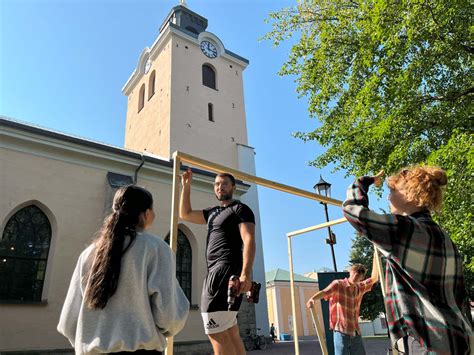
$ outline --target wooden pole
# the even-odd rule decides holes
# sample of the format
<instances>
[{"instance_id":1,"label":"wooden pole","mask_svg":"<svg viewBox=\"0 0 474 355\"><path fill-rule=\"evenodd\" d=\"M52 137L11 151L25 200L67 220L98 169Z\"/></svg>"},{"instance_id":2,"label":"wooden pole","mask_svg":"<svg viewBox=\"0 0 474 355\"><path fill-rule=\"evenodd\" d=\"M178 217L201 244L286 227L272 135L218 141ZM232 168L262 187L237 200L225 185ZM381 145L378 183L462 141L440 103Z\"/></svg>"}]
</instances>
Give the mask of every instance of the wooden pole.
<instances>
[{"instance_id":1,"label":"wooden pole","mask_svg":"<svg viewBox=\"0 0 474 355\"><path fill-rule=\"evenodd\" d=\"M382 294L384 299L384 305L387 316L388 313L385 301L386 296L385 283L385 276L383 272L382 263L380 255L376 246L374 244L374 249L376 265L381 287ZM392 354L394 355L398 355L398 350L394 347L392 347ZM388 322L386 318L387 324ZM391 334L390 337L391 339Z\"/></svg>"},{"instance_id":2,"label":"wooden pole","mask_svg":"<svg viewBox=\"0 0 474 355\"><path fill-rule=\"evenodd\" d=\"M376 246L374 245L375 260L376 262L377 271L378 273L381 286L381 289L383 297L385 298L386 294L384 286L385 282L384 278L385 276L383 273L383 271L381 259L380 255Z\"/></svg>"},{"instance_id":3,"label":"wooden pole","mask_svg":"<svg viewBox=\"0 0 474 355\"><path fill-rule=\"evenodd\" d=\"M178 229L179 205L179 196L180 176L180 172L181 164L180 159L175 152L173 155L173 174L172 191L171 210L170 233L170 246L173 252L176 254L177 247ZM165 351L165 355L173 355L174 347L174 337L167 337L167 346Z\"/></svg>"},{"instance_id":4,"label":"wooden pole","mask_svg":"<svg viewBox=\"0 0 474 355\"><path fill-rule=\"evenodd\" d=\"M292 254L291 237L287 237L288 243L288 252L289 260L290 276L291 298L292 305L293 331L294 342L295 350L295 355L300 355L299 349L298 332L297 328L296 315L296 306L295 291L294 280L293 265Z\"/></svg>"},{"instance_id":5,"label":"wooden pole","mask_svg":"<svg viewBox=\"0 0 474 355\"><path fill-rule=\"evenodd\" d=\"M328 352L324 335L322 326L319 320L319 318L316 311L316 304L315 304L310 308L310 312L312 317L313 323L315 327L318 338L322 352L323 355L328 355ZM317 300L318 303L321 300Z\"/></svg>"},{"instance_id":6,"label":"wooden pole","mask_svg":"<svg viewBox=\"0 0 474 355\"><path fill-rule=\"evenodd\" d=\"M346 222L348 220L344 217L337 220L327 222L317 225L294 231L287 233L288 245L289 266L290 270L290 277L291 295L293 318L294 337L295 349L295 355L299 355L299 346L297 329L296 316L295 288L294 287L294 277L293 266L292 253L291 238L298 235L321 229L334 225ZM324 347L326 344L324 341ZM320 343L321 345L321 338Z\"/></svg>"},{"instance_id":7,"label":"wooden pole","mask_svg":"<svg viewBox=\"0 0 474 355\"><path fill-rule=\"evenodd\" d=\"M287 233L287 237L291 237L302 234L321 229L331 226L343 223L347 221L345 217L342 217L342 218L317 225L294 231Z\"/></svg>"},{"instance_id":8,"label":"wooden pole","mask_svg":"<svg viewBox=\"0 0 474 355\"><path fill-rule=\"evenodd\" d=\"M177 151L173 152L173 178L170 231L170 246L174 252L176 252L178 227L179 185L181 163L187 163L203 169L217 173L226 172L231 174L238 179L284 192L314 200L339 207L342 206L342 201L276 182L251 175L244 172L221 165ZM296 318L296 310L293 266L291 244L291 236L287 235L288 239L288 250L290 265L290 277L293 315L293 321L295 344L295 354L299 355L299 351L298 334ZM345 217L337 220L331 221L312 227L289 233L296 235L323 228L333 225L345 222ZM167 348L164 353L167 355L173 355L173 337L167 338Z\"/></svg>"},{"instance_id":9,"label":"wooden pole","mask_svg":"<svg viewBox=\"0 0 474 355\"><path fill-rule=\"evenodd\" d=\"M297 188L272 181L254 176L241 171L224 166L177 151L173 155L179 157L182 162L188 163L208 171L212 171L217 173L226 172L231 174L236 178L259 185L307 198L340 207L342 206L342 201Z\"/></svg>"}]
</instances>

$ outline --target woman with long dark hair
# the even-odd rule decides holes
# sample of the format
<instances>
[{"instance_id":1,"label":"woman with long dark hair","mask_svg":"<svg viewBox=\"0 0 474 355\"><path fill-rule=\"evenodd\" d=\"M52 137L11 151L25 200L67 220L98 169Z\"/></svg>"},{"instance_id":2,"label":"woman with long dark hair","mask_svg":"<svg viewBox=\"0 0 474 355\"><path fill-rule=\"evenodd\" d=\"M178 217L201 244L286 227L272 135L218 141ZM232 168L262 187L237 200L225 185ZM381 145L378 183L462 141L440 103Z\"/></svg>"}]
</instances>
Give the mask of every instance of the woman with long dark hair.
<instances>
[{"instance_id":1,"label":"woman with long dark hair","mask_svg":"<svg viewBox=\"0 0 474 355\"><path fill-rule=\"evenodd\" d=\"M155 216L153 209L153 199L150 192L139 186L129 185L121 188L116 192L113 202L112 213L106 217L96 239L80 256L75 269L61 314L57 330L67 337L78 354L134 352L159 354L166 346L166 336L173 336L183 328L189 312L189 303L176 278L173 253L167 244L158 237L145 232L153 223Z\"/></svg>"}]
</instances>

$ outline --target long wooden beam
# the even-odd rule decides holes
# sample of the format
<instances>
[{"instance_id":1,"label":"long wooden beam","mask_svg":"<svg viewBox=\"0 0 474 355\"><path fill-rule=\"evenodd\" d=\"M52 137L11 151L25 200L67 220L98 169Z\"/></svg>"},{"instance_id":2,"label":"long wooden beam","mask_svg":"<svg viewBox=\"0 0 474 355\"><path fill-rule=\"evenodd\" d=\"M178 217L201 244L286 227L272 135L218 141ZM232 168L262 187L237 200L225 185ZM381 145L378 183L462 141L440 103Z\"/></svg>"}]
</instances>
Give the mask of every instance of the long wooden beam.
<instances>
[{"instance_id":1,"label":"long wooden beam","mask_svg":"<svg viewBox=\"0 0 474 355\"><path fill-rule=\"evenodd\" d=\"M295 355L300 355L296 318L296 301L294 279L293 264L293 260L291 240L292 237L320 229L326 228L330 226L346 222L346 218L343 217L339 219L323 223L315 226L309 227L291 232L287 233L288 247L288 251L290 274L290 284L291 298L293 317ZM302 308L305 305L301 305Z\"/></svg>"},{"instance_id":2,"label":"long wooden beam","mask_svg":"<svg viewBox=\"0 0 474 355\"><path fill-rule=\"evenodd\" d=\"M374 249L376 265L375 266L377 269L378 274L382 293L384 300L384 306L386 313L386 315L389 314L388 311L385 301L386 297L385 282L385 277L383 269L381 257L379 252L376 246L374 244ZM392 347L392 354L394 355L398 355L398 350L394 347ZM390 332L389 335L390 339L392 339L392 335Z\"/></svg>"},{"instance_id":3,"label":"long wooden beam","mask_svg":"<svg viewBox=\"0 0 474 355\"><path fill-rule=\"evenodd\" d=\"M291 237L302 234L321 229L346 222L348 220L344 217L341 218L336 220L334 220L313 226L302 229L287 233L287 237Z\"/></svg>"},{"instance_id":4,"label":"long wooden beam","mask_svg":"<svg viewBox=\"0 0 474 355\"><path fill-rule=\"evenodd\" d=\"M170 233L170 246L176 254L178 226L179 184L181 163L184 162L202 169L218 173L226 172L231 174L238 179L284 192L299 196L340 207L342 205L342 201L314 193L294 187L286 185L252 175L187 154L176 150L173 154L173 180L171 210ZM296 308L294 290L294 280L293 265L291 245L291 237L300 234L345 222L346 218L342 218L315 226L292 232L288 235L288 252L290 264L290 278L293 314L293 322L296 354L299 355L299 348L296 317ZM174 341L173 337L168 337L167 342L166 355L173 355Z\"/></svg>"},{"instance_id":5,"label":"long wooden beam","mask_svg":"<svg viewBox=\"0 0 474 355\"><path fill-rule=\"evenodd\" d=\"M170 246L173 252L176 254L177 248L178 228L179 206L179 197L180 175L181 162L179 157L173 156L174 159L173 166L172 197L171 204L170 236ZM174 337L167 337L167 346L165 351L165 355L173 355L174 347Z\"/></svg>"},{"instance_id":6,"label":"long wooden beam","mask_svg":"<svg viewBox=\"0 0 474 355\"><path fill-rule=\"evenodd\" d=\"M340 207L342 206L342 201L332 198L324 196L318 194L294 187L248 174L244 172L221 165L178 151L172 155L180 158L182 162L188 163L200 168L217 173L227 172L231 174L236 178L248 182L285 192L332 205Z\"/></svg>"},{"instance_id":7,"label":"long wooden beam","mask_svg":"<svg viewBox=\"0 0 474 355\"><path fill-rule=\"evenodd\" d=\"M311 309L310 307L310 310L312 318L313 323L316 330L317 335L322 352L323 355L328 355L328 352L326 342L324 335L323 328L319 320L318 313L317 315L316 309L316 305L315 303ZM317 301L320 305L321 300L317 300Z\"/></svg>"},{"instance_id":8,"label":"long wooden beam","mask_svg":"<svg viewBox=\"0 0 474 355\"><path fill-rule=\"evenodd\" d=\"M290 277L291 300L292 306L293 330L293 334L295 350L295 355L300 355L299 346L298 332L297 325L296 309L295 290L294 279L293 264L292 251L291 238L289 237L287 238L288 244L288 255L289 259Z\"/></svg>"}]
</instances>

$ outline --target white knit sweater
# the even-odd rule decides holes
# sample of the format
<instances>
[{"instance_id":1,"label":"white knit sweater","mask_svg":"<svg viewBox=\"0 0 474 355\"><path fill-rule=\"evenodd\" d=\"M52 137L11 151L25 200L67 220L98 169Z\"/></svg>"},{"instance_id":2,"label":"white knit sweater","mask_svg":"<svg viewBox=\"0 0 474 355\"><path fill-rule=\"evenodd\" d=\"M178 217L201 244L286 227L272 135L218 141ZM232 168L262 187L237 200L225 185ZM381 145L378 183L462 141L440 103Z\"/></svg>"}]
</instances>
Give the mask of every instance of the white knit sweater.
<instances>
[{"instance_id":1,"label":"white knit sweater","mask_svg":"<svg viewBox=\"0 0 474 355\"><path fill-rule=\"evenodd\" d=\"M85 288L94 253L94 245L89 246L80 256L72 278L57 328L60 333L67 337L75 349L76 354L92 354L125 351L134 351L140 349L163 351L166 346L166 336L174 336L183 328L189 312L189 303L175 276L175 263L173 253L166 243L154 235L146 233L138 233L134 243L123 256L117 291L109 300L105 308L101 310L91 310L84 303Z\"/></svg>"}]
</instances>

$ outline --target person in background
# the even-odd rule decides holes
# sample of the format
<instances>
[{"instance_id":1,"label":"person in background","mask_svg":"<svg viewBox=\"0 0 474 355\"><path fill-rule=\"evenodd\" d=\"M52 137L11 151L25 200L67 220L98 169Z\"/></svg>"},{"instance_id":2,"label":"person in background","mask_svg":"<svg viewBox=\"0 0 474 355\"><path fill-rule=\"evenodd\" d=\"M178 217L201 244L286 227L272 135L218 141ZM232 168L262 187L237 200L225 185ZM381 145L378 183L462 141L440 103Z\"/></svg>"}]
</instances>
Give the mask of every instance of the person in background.
<instances>
[{"instance_id":1,"label":"person in background","mask_svg":"<svg viewBox=\"0 0 474 355\"><path fill-rule=\"evenodd\" d=\"M432 218L432 213L440 210L443 198L443 191L447 184L447 174L440 168L431 166L416 166L403 169L388 178L390 213L380 214L369 209L368 193L370 185L382 186L383 171L372 177L360 177L347 189L347 197L343 205L343 213L352 226L374 244L386 258L385 300L389 329L394 347L402 354L469 354L474 350L471 345L473 332L466 289L464 284L462 260L457 248L446 233Z\"/></svg>"},{"instance_id":2,"label":"person in background","mask_svg":"<svg viewBox=\"0 0 474 355\"><path fill-rule=\"evenodd\" d=\"M273 343L276 343L276 331L275 327L273 323L271 323L270 329L270 333L272 340Z\"/></svg>"},{"instance_id":3,"label":"person in background","mask_svg":"<svg viewBox=\"0 0 474 355\"><path fill-rule=\"evenodd\" d=\"M96 239L80 256L74 271L57 327L58 331L66 337L75 349L76 354L119 353L161 354L166 346L166 337L175 335L183 328L189 312L189 303L176 278L174 256L168 245L158 237L145 231L153 224L155 216L153 208L153 199L150 192L139 186L129 185L120 188L114 196L112 213L106 217Z\"/></svg>"},{"instance_id":4,"label":"person in background","mask_svg":"<svg viewBox=\"0 0 474 355\"><path fill-rule=\"evenodd\" d=\"M350 267L349 272L349 278L339 279L334 280L324 289L314 294L307 302L307 308L312 308L316 300L323 298L329 300L330 322L330 328L333 332L334 349L336 355L361 355L366 353L364 346L358 321L359 319L360 307L364 294L370 291L372 287L378 280L378 275L375 260L376 256L374 252L372 271L371 277L364 280L367 270L365 266L361 264L355 264Z\"/></svg>"}]
</instances>

